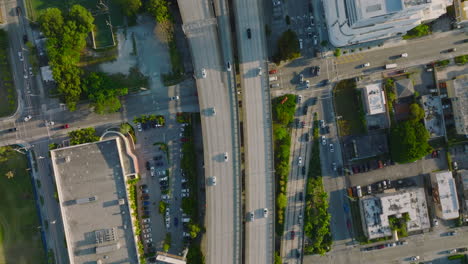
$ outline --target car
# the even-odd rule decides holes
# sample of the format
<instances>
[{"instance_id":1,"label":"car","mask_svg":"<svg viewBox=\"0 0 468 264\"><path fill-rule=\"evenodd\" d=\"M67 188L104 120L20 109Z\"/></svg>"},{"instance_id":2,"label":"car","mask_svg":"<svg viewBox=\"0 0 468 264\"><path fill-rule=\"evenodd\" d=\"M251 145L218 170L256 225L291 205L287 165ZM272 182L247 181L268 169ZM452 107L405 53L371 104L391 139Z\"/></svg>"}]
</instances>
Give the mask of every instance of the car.
<instances>
[{"instance_id":1,"label":"car","mask_svg":"<svg viewBox=\"0 0 468 264\"><path fill-rule=\"evenodd\" d=\"M155 167L151 166L150 169L150 173L153 178L155 175Z\"/></svg>"},{"instance_id":2,"label":"car","mask_svg":"<svg viewBox=\"0 0 468 264\"><path fill-rule=\"evenodd\" d=\"M310 81L308 80L305 81L306 86L307 90L310 86Z\"/></svg>"},{"instance_id":3,"label":"car","mask_svg":"<svg viewBox=\"0 0 468 264\"><path fill-rule=\"evenodd\" d=\"M255 219L254 212L248 212L248 213L247 217L248 221L253 222Z\"/></svg>"},{"instance_id":4,"label":"car","mask_svg":"<svg viewBox=\"0 0 468 264\"><path fill-rule=\"evenodd\" d=\"M180 141L183 142L187 142L190 140L187 138L181 138Z\"/></svg>"},{"instance_id":5,"label":"car","mask_svg":"<svg viewBox=\"0 0 468 264\"><path fill-rule=\"evenodd\" d=\"M320 66L316 66L315 69L315 75L318 76L320 75L320 68L321 70Z\"/></svg>"},{"instance_id":6,"label":"car","mask_svg":"<svg viewBox=\"0 0 468 264\"><path fill-rule=\"evenodd\" d=\"M152 243L153 239L152 241L152 238L147 238L149 239L145 239L145 243L149 244Z\"/></svg>"},{"instance_id":7,"label":"car","mask_svg":"<svg viewBox=\"0 0 468 264\"><path fill-rule=\"evenodd\" d=\"M303 97L301 96L303 95L298 95L297 98L297 102L300 103L301 103Z\"/></svg>"},{"instance_id":8,"label":"car","mask_svg":"<svg viewBox=\"0 0 468 264\"><path fill-rule=\"evenodd\" d=\"M29 67L29 75L32 76L33 76L33 72L32 67Z\"/></svg>"},{"instance_id":9,"label":"car","mask_svg":"<svg viewBox=\"0 0 468 264\"><path fill-rule=\"evenodd\" d=\"M335 162L334 163L333 161L332 166L333 171L337 171L337 166Z\"/></svg>"},{"instance_id":10,"label":"car","mask_svg":"<svg viewBox=\"0 0 468 264\"><path fill-rule=\"evenodd\" d=\"M191 191L188 189L182 189L181 192L184 193L188 193Z\"/></svg>"},{"instance_id":11,"label":"car","mask_svg":"<svg viewBox=\"0 0 468 264\"><path fill-rule=\"evenodd\" d=\"M165 224L166 224L166 228L169 229L170 227L170 219L166 219Z\"/></svg>"},{"instance_id":12,"label":"car","mask_svg":"<svg viewBox=\"0 0 468 264\"><path fill-rule=\"evenodd\" d=\"M329 84L331 82L327 79L323 80L319 83L319 86L325 86Z\"/></svg>"},{"instance_id":13,"label":"car","mask_svg":"<svg viewBox=\"0 0 468 264\"><path fill-rule=\"evenodd\" d=\"M468 248L464 247L462 248L457 248L457 252L460 253L468 251Z\"/></svg>"},{"instance_id":14,"label":"car","mask_svg":"<svg viewBox=\"0 0 468 264\"><path fill-rule=\"evenodd\" d=\"M306 133L305 136L305 141L308 142L310 138L309 137L309 133Z\"/></svg>"},{"instance_id":15,"label":"car","mask_svg":"<svg viewBox=\"0 0 468 264\"><path fill-rule=\"evenodd\" d=\"M61 126L62 129L66 129L70 127L69 124L65 124Z\"/></svg>"},{"instance_id":16,"label":"car","mask_svg":"<svg viewBox=\"0 0 468 264\"><path fill-rule=\"evenodd\" d=\"M143 201L143 205L146 206L150 206L151 204L151 202L149 201Z\"/></svg>"},{"instance_id":17,"label":"car","mask_svg":"<svg viewBox=\"0 0 468 264\"><path fill-rule=\"evenodd\" d=\"M22 53L23 52L18 52L19 59L20 61L24 61L24 59Z\"/></svg>"},{"instance_id":18,"label":"car","mask_svg":"<svg viewBox=\"0 0 468 264\"><path fill-rule=\"evenodd\" d=\"M298 259L300 258L300 252L297 248L294 250L294 254L297 260Z\"/></svg>"},{"instance_id":19,"label":"car","mask_svg":"<svg viewBox=\"0 0 468 264\"><path fill-rule=\"evenodd\" d=\"M403 53L399 56L403 58L404 58L408 57L408 53Z\"/></svg>"},{"instance_id":20,"label":"car","mask_svg":"<svg viewBox=\"0 0 468 264\"><path fill-rule=\"evenodd\" d=\"M331 152L333 153L334 151L334 146L331 142L329 145L330 151Z\"/></svg>"},{"instance_id":21,"label":"car","mask_svg":"<svg viewBox=\"0 0 468 264\"><path fill-rule=\"evenodd\" d=\"M174 96L169 99L172 101L176 101L180 99L179 96Z\"/></svg>"},{"instance_id":22,"label":"car","mask_svg":"<svg viewBox=\"0 0 468 264\"><path fill-rule=\"evenodd\" d=\"M301 75L300 73L299 78L300 83L303 83L304 81L304 77L302 73Z\"/></svg>"},{"instance_id":23,"label":"car","mask_svg":"<svg viewBox=\"0 0 468 264\"><path fill-rule=\"evenodd\" d=\"M210 182L212 186L216 186L216 178L217 177L213 176L211 177L210 178Z\"/></svg>"},{"instance_id":24,"label":"car","mask_svg":"<svg viewBox=\"0 0 468 264\"><path fill-rule=\"evenodd\" d=\"M141 196L141 200L149 200L150 199L149 195L145 194Z\"/></svg>"},{"instance_id":25,"label":"car","mask_svg":"<svg viewBox=\"0 0 468 264\"><path fill-rule=\"evenodd\" d=\"M141 193L148 194L149 192L149 190L147 189L143 189L142 188Z\"/></svg>"},{"instance_id":26,"label":"car","mask_svg":"<svg viewBox=\"0 0 468 264\"><path fill-rule=\"evenodd\" d=\"M151 230L151 228L147 228L142 230L144 234L145 233L151 233L152 228Z\"/></svg>"},{"instance_id":27,"label":"car","mask_svg":"<svg viewBox=\"0 0 468 264\"><path fill-rule=\"evenodd\" d=\"M281 1L277 0L273 0L273 6L277 6L281 4Z\"/></svg>"},{"instance_id":28,"label":"car","mask_svg":"<svg viewBox=\"0 0 468 264\"><path fill-rule=\"evenodd\" d=\"M189 181L185 178L182 178L181 181L181 183L185 183Z\"/></svg>"},{"instance_id":29,"label":"car","mask_svg":"<svg viewBox=\"0 0 468 264\"><path fill-rule=\"evenodd\" d=\"M303 192L300 192L299 195L299 200L302 201L303 201Z\"/></svg>"},{"instance_id":30,"label":"car","mask_svg":"<svg viewBox=\"0 0 468 264\"><path fill-rule=\"evenodd\" d=\"M160 186L168 186L168 181L161 181L159 182Z\"/></svg>"},{"instance_id":31,"label":"car","mask_svg":"<svg viewBox=\"0 0 468 264\"><path fill-rule=\"evenodd\" d=\"M446 51L448 52L455 52L458 50L455 48L451 48Z\"/></svg>"},{"instance_id":32,"label":"car","mask_svg":"<svg viewBox=\"0 0 468 264\"><path fill-rule=\"evenodd\" d=\"M231 65L229 61L227 63L227 71L231 71L232 69L231 70Z\"/></svg>"},{"instance_id":33,"label":"car","mask_svg":"<svg viewBox=\"0 0 468 264\"><path fill-rule=\"evenodd\" d=\"M295 231L291 231L290 234L290 239L293 240L295 239Z\"/></svg>"},{"instance_id":34,"label":"car","mask_svg":"<svg viewBox=\"0 0 468 264\"><path fill-rule=\"evenodd\" d=\"M325 128L325 121L323 120L319 120L319 124L321 128Z\"/></svg>"},{"instance_id":35,"label":"car","mask_svg":"<svg viewBox=\"0 0 468 264\"><path fill-rule=\"evenodd\" d=\"M454 170L458 170L458 165L456 161L453 161L452 163L452 167Z\"/></svg>"},{"instance_id":36,"label":"car","mask_svg":"<svg viewBox=\"0 0 468 264\"><path fill-rule=\"evenodd\" d=\"M298 161L298 165L302 165L302 158L303 157L299 156Z\"/></svg>"},{"instance_id":37,"label":"car","mask_svg":"<svg viewBox=\"0 0 468 264\"><path fill-rule=\"evenodd\" d=\"M268 210L269 209L265 208L263 210L263 217L266 218L268 217Z\"/></svg>"},{"instance_id":38,"label":"car","mask_svg":"<svg viewBox=\"0 0 468 264\"><path fill-rule=\"evenodd\" d=\"M166 200L166 201L170 199L170 196L167 194L161 194L161 200Z\"/></svg>"},{"instance_id":39,"label":"car","mask_svg":"<svg viewBox=\"0 0 468 264\"><path fill-rule=\"evenodd\" d=\"M302 168L302 175L306 175L306 168L304 165Z\"/></svg>"},{"instance_id":40,"label":"car","mask_svg":"<svg viewBox=\"0 0 468 264\"><path fill-rule=\"evenodd\" d=\"M367 188L367 193L370 194L372 193L372 189L371 185L368 185Z\"/></svg>"},{"instance_id":41,"label":"car","mask_svg":"<svg viewBox=\"0 0 468 264\"><path fill-rule=\"evenodd\" d=\"M150 238L153 236L149 233L147 234L143 234L143 237L146 238Z\"/></svg>"},{"instance_id":42,"label":"car","mask_svg":"<svg viewBox=\"0 0 468 264\"><path fill-rule=\"evenodd\" d=\"M190 237L190 234L187 232L183 232L183 237Z\"/></svg>"},{"instance_id":43,"label":"car","mask_svg":"<svg viewBox=\"0 0 468 264\"><path fill-rule=\"evenodd\" d=\"M327 144L325 136L321 136L321 139L322 145L326 146L325 145Z\"/></svg>"},{"instance_id":44,"label":"car","mask_svg":"<svg viewBox=\"0 0 468 264\"><path fill-rule=\"evenodd\" d=\"M27 122L33 117L30 115L26 115L28 116L24 117L24 121Z\"/></svg>"},{"instance_id":45,"label":"car","mask_svg":"<svg viewBox=\"0 0 468 264\"><path fill-rule=\"evenodd\" d=\"M224 161L227 162L228 162L228 154L226 151L224 154Z\"/></svg>"},{"instance_id":46,"label":"car","mask_svg":"<svg viewBox=\"0 0 468 264\"><path fill-rule=\"evenodd\" d=\"M363 69L365 67L369 67L370 65L370 63L368 62L363 64L362 65Z\"/></svg>"},{"instance_id":47,"label":"car","mask_svg":"<svg viewBox=\"0 0 468 264\"><path fill-rule=\"evenodd\" d=\"M160 167L164 166L164 163L163 162L157 162L154 164L158 167Z\"/></svg>"},{"instance_id":48,"label":"car","mask_svg":"<svg viewBox=\"0 0 468 264\"><path fill-rule=\"evenodd\" d=\"M260 76L262 75L262 68L260 67L258 67L257 72L258 70L257 75Z\"/></svg>"},{"instance_id":49,"label":"car","mask_svg":"<svg viewBox=\"0 0 468 264\"><path fill-rule=\"evenodd\" d=\"M178 226L178 222L179 222L177 217L175 217L174 220L174 226L177 227Z\"/></svg>"},{"instance_id":50,"label":"car","mask_svg":"<svg viewBox=\"0 0 468 264\"><path fill-rule=\"evenodd\" d=\"M202 67L201 73L203 78L206 78L206 70L203 68Z\"/></svg>"},{"instance_id":51,"label":"car","mask_svg":"<svg viewBox=\"0 0 468 264\"><path fill-rule=\"evenodd\" d=\"M168 177L166 176L164 177L159 178L160 183L161 182L166 181L168 181Z\"/></svg>"},{"instance_id":52,"label":"car","mask_svg":"<svg viewBox=\"0 0 468 264\"><path fill-rule=\"evenodd\" d=\"M189 197L190 196L189 193L182 193L181 196L183 198Z\"/></svg>"},{"instance_id":53,"label":"car","mask_svg":"<svg viewBox=\"0 0 468 264\"><path fill-rule=\"evenodd\" d=\"M24 79L28 79L28 75L26 71L24 73Z\"/></svg>"},{"instance_id":54,"label":"car","mask_svg":"<svg viewBox=\"0 0 468 264\"><path fill-rule=\"evenodd\" d=\"M277 70L275 69L273 69L269 71L269 74L276 74L277 72Z\"/></svg>"},{"instance_id":55,"label":"car","mask_svg":"<svg viewBox=\"0 0 468 264\"><path fill-rule=\"evenodd\" d=\"M447 233L447 236L453 236L457 235L457 232L455 231L451 231Z\"/></svg>"},{"instance_id":56,"label":"car","mask_svg":"<svg viewBox=\"0 0 468 264\"><path fill-rule=\"evenodd\" d=\"M406 241L397 241L396 244L399 245L406 245L409 243Z\"/></svg>"},{"instance_id":57,"label":"car","mask_svg":"<svg viewBox=\"0 0 468 264\"><path fill-rule=\"evenodd\" d=\"M248 39L251 39L251 30L249 27L247 30L247 35Z\"/></svg>"},{"instance_id":58,"label":"car","mask_svg":"<svg viewBox=\"0 0 468 264\"><path fill-rule=\"evenodd\" d=\"M151 223L151 219L147 218L145 219L143 219L142 222L145 223Z\"/></svg>"},{"instance_id":59,"label":"car","mask_svg":"<svg viewBox=\"0 0 468 264\"><path fill-rule=\"evenodd\" d=\"M141 123L136 123L137 129L139 132L142 132L142 127Z\"/></svg>"},{"instance_id":60,"label":"car","mask_svg":"<svg viewBox=\"0 0 468 264\"><path fill-rule=\"evenodd\" d=\"M305 121L301 121L300 124L300 128L304 128L305 126Z\"/></svg>"},{"instance_id":61,"label":"car","mask_svg":"<svg viewBox=\"0 0 468 264\"><path fill-rule=\"evenodd\" d=\"M145 228L150 228L150 225L148 224L142 224L142 227Z\"/></svg>"},{"instance_id":62,"label":"car","mask_svg":"<svg viewBox=\"0 0 468 264\"><path fill-rule=\"evenodd\" d=\"M394 241L393 243L388 243L384 245L387 247L395 247L396 245L396 244Z\"/></svg>"},{"instance_id":63,"label":"car","mask_svg":"<svg viewBox=\"0 0 468 264\"><path fill-rule=\"evenodd\" d=\"M411 259L409 260L414 261L418 260L421 258L418 256L413 256L409 258Z\"/></svg>"},{"instance_id":64,"label":"car","mask_svg":"<svg viewBox=\"0 0 468 264\"><path fill-rule=\"evenodd\" d=\"M457 253L457 249L450 249L452 250L447 250L447 254L452 254Z\"/></svg>"}]
</instances>

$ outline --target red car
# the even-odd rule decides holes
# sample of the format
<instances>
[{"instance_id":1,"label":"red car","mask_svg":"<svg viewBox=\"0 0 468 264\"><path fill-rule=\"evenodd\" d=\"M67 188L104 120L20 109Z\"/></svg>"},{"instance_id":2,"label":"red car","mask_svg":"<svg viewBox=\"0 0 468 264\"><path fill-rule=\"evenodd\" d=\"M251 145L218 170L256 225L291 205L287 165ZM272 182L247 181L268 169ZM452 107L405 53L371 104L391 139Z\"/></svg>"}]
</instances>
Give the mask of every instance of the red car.
<instances>
[{"instance_id":1,"label":"red car","mask_svg":"<svg viewBox=\"0 0 468 264\"><path fill-rule=\"evenodd\" d=\"M293 231L291 231L290 236L291 240L294 240L295 236L295 232Z\"/></svg>"},{"instance_id":2,"label":"red car","mask_svg":"<svg viewBox=\"0 0 468 264\"><path fill-rule=\"evenodd\" d=\"M61 127L64 129L65 129L69 128L69 124L66 124Z\"/></svg>"},{"instance_id":3,"label":"red car","mask_svg":"<svg viewBox=\"0 0 468 264\"><path fill-rule=\"evenodd\" d=\"M181 138L181 142L187 142L190 140L187 138Z\"/></svg>"},{"instance_id":4,"label":"red car","mask_svg":"<svg viewBox=\"0 0 468 264\"><path fill-rule=\"evenodd\" d=\"M276 74L277 72L277 70L275 69L271 70L270 69L269 74Z\"/></svg>"}]
</instances>

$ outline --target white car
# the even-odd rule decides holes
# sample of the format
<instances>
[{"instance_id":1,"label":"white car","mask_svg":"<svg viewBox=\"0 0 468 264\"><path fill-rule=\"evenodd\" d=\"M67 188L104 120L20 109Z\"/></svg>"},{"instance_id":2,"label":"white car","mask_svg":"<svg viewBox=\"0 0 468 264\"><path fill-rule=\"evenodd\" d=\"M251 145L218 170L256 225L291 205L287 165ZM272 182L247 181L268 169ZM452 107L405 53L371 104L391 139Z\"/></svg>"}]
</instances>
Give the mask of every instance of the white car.
<instances>
[{"instance_id":1,"label":"white car","mask_svg":"<svg viewBox=\"0 0 468 264\"><path fill-rule=\"evenodd\" d=\"M23 61L24 59L22 53L23 52L18 52L18 54L20 61Z\"/></svg>"},{"instance_id":2,"label":"white car","mask_svg":"<svg viewBox=\"0 0 468 264\"><path fill-rule=\"evenodd\" d=\"M325 121L324 120L320 120L319 123L321 128L325 128Z\"/></svg>"},{"instance_id":3,"label":"white car","mask_svg":"<svg viewBox=\"0 0 468 264\"><path fill-rule=\"evenodd\" d=\"M260 66L258 69L258 76L261 76L262 74L262 69Z\"/></svg>"},{"instance_id":4,"label":"white car","mask_svg":"<svg viewBox=\"0 0 468 264\"><path fill-rule=\"evenodd\" d=\"M310 86L310 81L308 80L305 81L306 85L306 88L309 88Z\"/></svg>"},{"instance_id":5,"label":"white car","mask_svg":"<svg viewBox=\"0 0 468 264\"><path fill-rule=\"evenodd\" d=\"M334 152L334 147L332 143L331 142L329 146L330 148L330 152L334 153L332 152Z\"/></svg>"},{"instance_id":6,"label":"white car","mask_svg":"<svg viewBox=\"0 0 468 264\"><path fill-rule=\"evenodd\" d=\"M182 193L181 196L183 198L189 197L189 193Z\"/></svg>"},{"instance_id":7,"label":"white car","mask_svg":"<svg viewBox=\"0 0 468 264\"><path fill-rule=\"evenodd\" d=\"M143 218L143 223L151 223L151 222L150 218L145 218L144 220Z\"/></svg>"},{"instance_id":8,"label":"white car","mask_svg":"<svg viewBox=\"0 0 468 264\"><path fill-rule=\"evenodd\" d=\"M182 189L181 192L184 193L189 193L190 192L189 189Z\"/></svg>"},{"instance_id":9,"label":"white car","mask_svg":"<svg viewBox=\"0 0 468 264\"><path fill-rule=\"evenodd\" d=\"M180 99L180 97L178 96L175 96L171 97L172 102L173 101L176 101Z\"/></svg>"},{"instance_id":10,"label":"white car","mask_svg":"<svg viewBox=\"0 0 468 264\"><path fill-rule=\"evenodd\" d=\"M142 227L145 228L150 228L150 225L148 224L143 224Z\"/></svg>"},{"instance_id":11,"label":"white car","mask_svg":"<svg viewBox=\"0 0 468 264\"><path fill-rule=\"evenodd\" d=\"M325 146L327 142L326 141L326 140L325 136L321 136L322 145L324 145Z\"/></svg>"},{"instance_id":12,"label":"white car","mask_svg":"<svg viewBox=\"0 0 468 264\"><path fill-rule=\"evenodd\" d=\"M437 219L434 219L433 222L434 226L438 226L438 224L439 224Z\"/></svg>"},{"instance_id":13,"label":"white car","mask_svg":"<svg viewBox=\"0 0 468 264\"><path fill-rule=\"evenodd\" d=\"M370 63L368 62L366 63L365 63L361 66L364 67L369 67L370 65Z\"/></svg>"},{"instance_id":14,"label":"white car","mask_svg":"<svg viewBox=\"0 0 468 264\"><path fill-rule=\"evenodd\" d=\"M183 232L183 237L190 237L190 234L187 232Z\"/></svg>"},{"instance_id":15,"label":"white car","mask_svg":"<svg viewBox=\"0 0 468 264\"><path fill-rule=\"evenodd\" d=\"M170 198L170 196L166 194L162 194L161 196L161 200L169 200Z\"/></svg>"},{"instance_id":16,"label":"white car","mask_svg":"<svg viewBox=\"0 0 468 264\"><path fill-rule=\"evenodd\" d=\"M151 232L151 228L146 228L148 229L143 229L143 233L150 233Z\"/></svg>"},{"instance_id":17,"label":"white car","mask_svg":"<svg viewBox=\"0 0 468 264\"><path fill-rule=\"evenodd\" d=\"M145 242L146 243L148 244L152 242L153 241L152 238L148 238L150 239L146 239Z\"/></svg>"},{"instance_id":18,"label":"white car","mask_svg":"<svg viewBox=\"0 0 468 264\"><path fill-rule=\"evenodd\" d=\"M202 73L202 77L205 78L206 78L206 70L203 68L201 72Z\"/></svg>"},{"instance_id":19,"label":"white car","mask_svg":"<svg viewBox=\"0 0 468 264\"><path fill-rule=\"evenodd\" d=\"M30 120L32 117L33 116L29 115L25 117L24 118L25 123L26 122Z\"/></svg>"},{"instance_id":20,"label":"white car","mask_svg":"<svg viewBox=\"0 0 468 264\"><path fill-rule=\"evenodd\" d=\"M170 221L171 223L170 219L166 219L165 224L166 224L166 228L169 229L170 227Z\"/></svg>"},{"instance_id":21,"label":"white car","mask_svg":"<svg viewBox=\"0 0 468 264\"><path fill-rule=\"evenodd\" d=\"M154 177L155 175L155 167L152 166L150 169L151 176Z\"/></svg>"},{"instance_id":22,"label":"white car","mask_svg":"<svg viewBox=\"0 0 468 264\"><path fill-rule=\"evenodd\" d=\"M303 157L299 156L298 161L298 165L302 165L302 158Z\"/></svg>"},{"instance_id":23,"label":"white car","mask_svg":"<svg viewBox=\"0 0 468 264\"><path fill-rule=\"evenodd\" d=\"M210 177L210 181L212 186L216 186L216 177L214 176L212 177Z\"/></svg>"},{"instance_id":24,"label":"white car","mask_svg":"<svg viewBox=\"0 0 468 264\"><path fill-rule=\"evenodd\" d=\"M248 221L252 221L251 222L255 220L255 217L253 212L249 212L248 215Z\"/></svg>"},{"instance_id":25,"label":"white car","mask_svg":"<svg viewBox=\"0 0 468 264\"><path fill-rule=\"evenodd\" d=\"M227 63L227 71L231 71L231 65L229 61Z\"/></svg>"},{"instance_id":26,"label":"white car","mask_svg":"<svg viewBox=\"0 0 468 264\"><path fill-rule=\"evenodd\" d=\"M153 236L149 233L145 234L143 234L143 237L146 238L150 238Z\"/></svg>"},{"instance_id":27,"label":"white car","mask_svg":"<svg viewBox=\"0 0 468 264\"><path fill-rule=\"evenodd\" d=\"M303 97L301 96L303 95L298 95L297 98L299 104L301 102Z\"/></svg>"},{"instance_id":28,"label":"white car","mask_svg":"<svg viewBox=\"0 0 468 264\"><path fill-rule=\"evenodd\" d=\"M33 75L32 67L29 67L29 73L32 77Z\"/></svg>"},{"instance_id":29,"label":"white car","mask_svg":"<svg viewBox=\"0 0 468 264\"><path fill-rule=\"evenodd\" d=\"M185 178L182 178L181 181L181 183L185 183L189 181Z\"/></svg>"},{"instance_id":30,"label":"white car","mask_svg":"<svg viewBox=\"0 0 468 264\"><path fill-rule=\"evenodd\" d=\"M337 166L335 162L334 163L333 161L332 166L333 171L337 171Z\"/></svg>"},{"instance_id":31,"label":"white car","mask_svg":"<svg viewBox=\"0 0 468 264\"><path fill-rule=\"evenodd\" d=\"M168 179L168 177L167 176L159 178L160 183L162 181L167 181Z\"/></svg>"},{"instance_id":32,"label":"white car","mask_svg":"<svg viewBox=\"0 0 468 264\"><path fill-rule=\"evenodd\" d=\"M406 57L404 58L408 57L408 54L407 53L403 53L399 56L404 57Z\"/></svg>"},{"instance_id":33,"label":"white car","mask_svg":"<svg viewBox=\"0 0 468 264\"><path fill-rule=\"evenodd\" d=\"M228 162L228 154L226 151L224 154L224 161L227 162Z\"/></svg>"},{"instance_id":34,"label":"white car","mask_svg":"<svg viewBox=\"0 0 468 264\"><path fill-rule=\"evenodd\" d=\"M412 261L415 261L420 259L420 257L418 256L413 256L409 259Z\"/></svg>"},{"instance_id":35,"label":"white car","mask_svg":"<svg viewBox=\"0 0 468 264\"><path fill-rule=\"evenodd\" d=\"M267 218L268 216L268 209L266 208L263 209L263 214L264 218Z\"/></svg>"},{"instance_id":36,"label":"white car","mask_svg":"<svg viewBox=\"0 0 468 264\"><path fill-rule=\"evenodd\" d=\"M278 0L273 0L273 6L277 6L281 4L282 3Z\"/></svg>"},{"instance_id":37,"label":"white car","mask_svg":"<svg viewBox=\"0 0 468 264\"><path fill-rule=\"evenodd\" d=\"M142 128L141 123L137 123L136 126L137 126L137 130L140 132L142 132Z\"/></svg>"}]
</instances>

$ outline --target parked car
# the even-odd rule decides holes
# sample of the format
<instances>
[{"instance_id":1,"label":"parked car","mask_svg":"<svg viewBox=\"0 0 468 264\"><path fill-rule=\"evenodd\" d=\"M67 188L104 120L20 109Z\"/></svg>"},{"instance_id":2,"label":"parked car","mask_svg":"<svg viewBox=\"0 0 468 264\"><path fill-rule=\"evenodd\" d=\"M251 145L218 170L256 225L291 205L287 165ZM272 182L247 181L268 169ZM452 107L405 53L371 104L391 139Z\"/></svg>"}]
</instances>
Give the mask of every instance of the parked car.
<instances>
[{"instance_id":1,"label":"parked car","mask_svg":"<svg viewBox=\"0 0 468 264\"><path fill-rule=\"evenodd\" d=\"M330 142L329 149L330 147L330 152L332 152L333 154L334 150L334 145L331 143Z\"/></svg>"},{"instance_id":2,"label":"parked car","mask_svg":"<svg viewBox=\"0 0 468 264\"><path fill-rule=\"evenodd\" d=\"M290 239L293 240L295 239L295 231L291 231L290 234Z\"/></svg>"},{"instance_id":3,"label":"parked car","mask_svg":"<svg viewBox=\"0 0 468 264\"><path fill-rule=\"evenodd\" d=\"M269 209L265 208L263 210L263 217L266 218L268 217L268 210Z\"/></svg>"},{"instance_id":4,"label":"parked car","mask_svg":"<svg viewBox=\"0 0 468 264\"><path fill-rule=\"evenodd\" d=\"M322 145L324 145L325 146L327 142L326 141L326 140L325 136L321 136Z\"/></svg>"},{"instance_id":5,"label":"parked car","mask_svg":"<svg viewBox=\"0 0 468 264\"><path fill-rule=\"evenodd\" d=\"M302 201L303 201L303 192L300 192L299 195L299 200Z\"/></svg>"},{"instance_id":6,"label":"parked car","mask_svg":"<svg viewBox=\"0 0 468 264\"><path fill-rule=\"evenodd\" d=\"M247 219L251 222L255 220L254 212L249 212L248 215Z\"/></svg>"}]
</instances>

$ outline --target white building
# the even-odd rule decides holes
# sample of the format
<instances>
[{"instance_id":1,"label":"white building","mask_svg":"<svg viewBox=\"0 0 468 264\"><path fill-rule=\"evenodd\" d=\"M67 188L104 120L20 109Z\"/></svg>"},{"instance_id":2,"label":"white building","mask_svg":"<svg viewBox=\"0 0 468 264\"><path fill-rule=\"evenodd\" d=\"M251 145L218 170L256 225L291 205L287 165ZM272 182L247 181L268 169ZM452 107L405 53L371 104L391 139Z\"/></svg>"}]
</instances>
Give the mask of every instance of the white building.
<instances>
[{"instance_id":1,"label":"white building","mask_svg":"<svg viewBox=\"0 0 468 264\"><path fill-rule=\"evenodd\" d=\"M402 217L404 213L408 213L410 219L407 223L407 231L409 232L423 230L430 228L430 224L424 190L423 188L409 188L393 192L378 194L360 199L360 210L364 232L369 239L373 239L388 236L392 236L392 231L389 222L389 217L394 216L398 218Z\"/></svg>"},{"instance_id":2,"label":"white building","mask_svg":"<svg viewBox=\"0 0 468 264\"><path fill-rule=\"evenodd\" d=\"M367 110L368 115L372 115L384 113L386 108L385 105L385 97L384 93L382 89L382 84L380 83L374 83L368 85L363 89Z\"/></svg>"},{"instance_id":3,"label":"white building","mask_svg":"<svg viewBox=\"0 0 468 264\"><path fill-rule=\"evenodd\" d=\"M455 181L452 175L452 171L442 171L442 172L431 173L431 181L433 188L433 197L435 205L436 210L436 214L439 218L447 220L454 219L459 217L459 206Z\"/></svg>"},{"instance_id":4,"label":"white building","mask_svg":"<svg viewBox=\"0 0 468 264\"><path fill-rule=\"evenodd\" d=\"M324 6L327 26L329 31L330 41L333 45L338 47L362 43L374 40L383 39L402 35L422 22L433 20L446 13L446 7L452 4L453 0L343 0L339 1L322 1Z\"/></svg>"}]
</instances>

